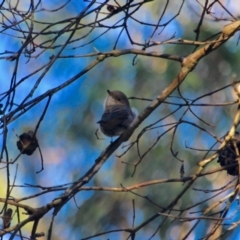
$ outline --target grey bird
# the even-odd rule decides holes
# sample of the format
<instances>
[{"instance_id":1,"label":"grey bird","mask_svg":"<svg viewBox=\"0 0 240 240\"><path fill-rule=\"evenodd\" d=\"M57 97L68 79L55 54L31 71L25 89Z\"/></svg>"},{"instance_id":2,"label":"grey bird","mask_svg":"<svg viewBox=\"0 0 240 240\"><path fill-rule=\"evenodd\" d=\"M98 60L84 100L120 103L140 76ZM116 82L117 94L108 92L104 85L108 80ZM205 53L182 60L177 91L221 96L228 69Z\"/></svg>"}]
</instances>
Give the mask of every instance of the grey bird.
<instances>
[{"instance_id":1,"label":"grey bird","mask_svg":"<svg viewBox=\"0 0 240 240\"><path fill-rule=\"evenodd\" d=\"M115 90L113 91L107 90L108 94L104 104L104 112L100 121L96 122L100 124L100 128L103 134L110 137L117 136L118 136L127 129L127 127L131 124L135 117L135 113L132 110L129 103L128 99L125 94L120 91Z\"/></svg>"}]
</instances>

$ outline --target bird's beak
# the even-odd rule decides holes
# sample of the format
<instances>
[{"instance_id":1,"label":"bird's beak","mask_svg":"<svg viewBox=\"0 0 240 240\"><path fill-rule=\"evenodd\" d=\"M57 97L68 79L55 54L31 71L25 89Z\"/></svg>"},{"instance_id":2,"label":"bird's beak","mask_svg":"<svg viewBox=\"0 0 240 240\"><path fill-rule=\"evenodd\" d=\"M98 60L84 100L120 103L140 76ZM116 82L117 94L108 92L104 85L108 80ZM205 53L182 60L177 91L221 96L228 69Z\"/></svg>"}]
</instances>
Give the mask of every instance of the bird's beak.
<instances>
[{"instance_id":1,"label":"bird's beak","mask_svg":"<svg viewBox=\"0 0 240 240\"><path fill-rule=\"evenodd\" d=\"M108 94L111 95L111 91L109 90L107 90Z\"/></svg>"}]
</instances>

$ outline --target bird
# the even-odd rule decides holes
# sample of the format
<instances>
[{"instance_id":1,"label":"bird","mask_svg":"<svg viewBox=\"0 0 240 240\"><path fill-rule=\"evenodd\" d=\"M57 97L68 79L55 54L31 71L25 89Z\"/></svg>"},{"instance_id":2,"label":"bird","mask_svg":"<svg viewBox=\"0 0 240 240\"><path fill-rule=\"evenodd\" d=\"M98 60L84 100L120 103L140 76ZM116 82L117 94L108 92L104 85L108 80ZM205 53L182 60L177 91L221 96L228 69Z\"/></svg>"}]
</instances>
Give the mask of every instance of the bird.
<instances>
[{"instance_id":1,"label":"bird","mask_svg":"<svg viewBox=\"0 0 240 240\"><path fill-rule=\"evenodd\" d=\"M128 128L128 127L133 121L136 115L132 110L129 103L127 96L122 92L117 90L112 90L114 91L107 90L108 95L104 102L104 112L101 118L97 123L100 124L100 128L102 133L107 136L109 137L118 136Z\"/></svg>"}]
</instances>

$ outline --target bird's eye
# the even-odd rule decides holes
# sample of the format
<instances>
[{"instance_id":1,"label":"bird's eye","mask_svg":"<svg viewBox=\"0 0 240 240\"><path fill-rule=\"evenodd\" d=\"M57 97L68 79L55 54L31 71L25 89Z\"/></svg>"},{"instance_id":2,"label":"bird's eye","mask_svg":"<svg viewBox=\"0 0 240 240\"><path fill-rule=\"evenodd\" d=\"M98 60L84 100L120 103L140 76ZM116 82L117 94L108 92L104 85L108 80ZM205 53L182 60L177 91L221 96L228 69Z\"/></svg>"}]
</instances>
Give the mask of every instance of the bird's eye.
<instances>
[{"instance_id":1,"label":"bird's eye","mask_svg":"<svg viewBox=\"0 0 240 240\"><path fill-rule=\"evenodd\" d=\"M119 98L117 98L117 101L121 101L121 99Z\"/></svg>"}]
</instances>

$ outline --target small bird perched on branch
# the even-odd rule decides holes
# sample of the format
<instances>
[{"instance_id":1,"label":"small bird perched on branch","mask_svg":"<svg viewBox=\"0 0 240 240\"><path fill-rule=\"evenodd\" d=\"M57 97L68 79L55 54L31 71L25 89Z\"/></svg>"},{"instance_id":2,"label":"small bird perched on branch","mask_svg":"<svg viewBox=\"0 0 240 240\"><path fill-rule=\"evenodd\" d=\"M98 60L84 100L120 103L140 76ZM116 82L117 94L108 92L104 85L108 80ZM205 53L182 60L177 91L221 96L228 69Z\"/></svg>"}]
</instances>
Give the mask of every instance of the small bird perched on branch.
<instances>
[{"instance_id":1,"label":"small bird perched on branch","mask_svg":"<svg viewBox=\"0 0 240 240\"><path fill-rule=\"evenodd\" d=\"M127 129L127 127L131 124L134 119L136 115L132 110L129 103L128 99L125 94L120 91L115 90L113 91L107 90L108 94L108 95L104 103L104 112L100 121L96 122L100 124L100 128L103 134L104 134L109 137L118 136Z\"/></svg>"}]
</instances>

